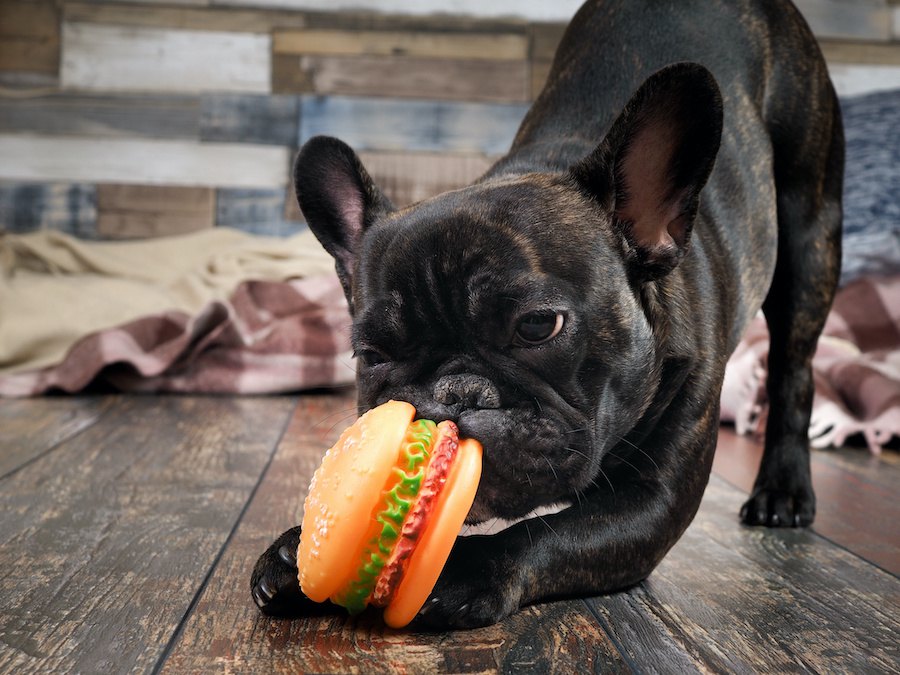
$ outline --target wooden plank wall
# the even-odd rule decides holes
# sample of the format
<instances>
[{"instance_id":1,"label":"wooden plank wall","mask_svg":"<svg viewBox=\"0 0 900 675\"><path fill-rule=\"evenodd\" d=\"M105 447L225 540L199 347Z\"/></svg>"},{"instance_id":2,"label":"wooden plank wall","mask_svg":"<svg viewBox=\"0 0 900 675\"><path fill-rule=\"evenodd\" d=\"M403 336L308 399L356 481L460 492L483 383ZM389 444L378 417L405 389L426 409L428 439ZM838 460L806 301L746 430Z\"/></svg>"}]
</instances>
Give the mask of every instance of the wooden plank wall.
<instances>
[{"instance_id":1,"label":"wooden plank wall","mask_svg":"<svg viewBox=\"0 0 900 675\"><path fill-rule=\"evenodd\" d=\"M527 2L423 1L353 0L354 12L331 0L1 0L0 5L0 231L24 232L49 227L92 238L147 237L225 225L265 234L288 234L304 227L289 184L289 162L300 143L317 133L340 136L362 153L371 173L398 206L474 181L507 148L529 104L544 83L567 16L571 14L578 0L555 3ZM819 36L840 92L849 95L900 85L900 0L795 0Z\"/></svg>"}]
</instances>

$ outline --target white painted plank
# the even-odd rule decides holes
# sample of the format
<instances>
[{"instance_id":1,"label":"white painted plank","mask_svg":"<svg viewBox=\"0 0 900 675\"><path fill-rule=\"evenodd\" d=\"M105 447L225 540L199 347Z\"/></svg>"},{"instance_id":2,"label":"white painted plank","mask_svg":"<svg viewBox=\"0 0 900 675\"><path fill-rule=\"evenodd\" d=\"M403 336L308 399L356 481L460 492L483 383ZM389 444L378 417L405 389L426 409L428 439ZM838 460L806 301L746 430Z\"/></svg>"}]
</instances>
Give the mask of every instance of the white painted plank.
<instances>
[{"instance_id":1,"label":"white painted plank","mask_svg":"<svg viewBox=\"0 0 900 675\"><path fill-rule=\"evenodd\" d=\"M0 179L28 181L97 182L141 184L253 188L280 187L286 185L290 156L289 148L245 144L204 143L189 141L179 141L112 138L108 139L0 134Z\"/></svg>"},{"instance_id":2,"label":"white painted plank","mask_svg":"<svg viewBox=\"0 0 900 675\"><path fill-rule=\"evenodd\" d=\"M823 37L883 41L890 39L890 11L884 0L794 0L795 4L804 16L815 34L819 37Z\"/></svg>"},{"instance_id":3,"label":"white painted plank","mask_svg":"<svg viewBox=\"0 0 900 675\"><path fill-rule=\"evenodd\" d=\"M900 66L859 65L837 64L829 64L829 72L838 95L843 96L849 96L900 88Z\"/></svg>"},{"instance_id":4,"label":"white painted plank","mask_svg":"<svg viewBox=\"0 0 900 675\"><path fill-rule=\"evenodd\" d=\"M61 81L63 88L89 90L163 92L229 92L270 93L271 37L267 35L211 31L198 31L66 22L63 26L62 41Z\"/></svg>"},{"instance_id":5,"label":"white painted plank","mask_svg":"<svg viewBox=\"0 0 900 675\"><path fill-rule=\"evenodd\" d=\"M109 4L114 3L137 4L158 4L175 5L198 6L206 6L210 5L210 0L86 0L98 4Z\"/></svg>"},{"instance_id":6,"label":"white painted plank","mask_svg":"<svg viewBox=\"0 0 900 675\"><path fill-rule=\"evenodd\" d=\"M517 17L535 21L553 21L568 22L584 0L556 0L552 3L545 0L492 0L488 2L481 0L211 0L211 5L228 5L284 8L323 11L357 10L390 14L414 15L419 16L437 14L462 15L483 18Z\"/></svg>"}]
</instances>

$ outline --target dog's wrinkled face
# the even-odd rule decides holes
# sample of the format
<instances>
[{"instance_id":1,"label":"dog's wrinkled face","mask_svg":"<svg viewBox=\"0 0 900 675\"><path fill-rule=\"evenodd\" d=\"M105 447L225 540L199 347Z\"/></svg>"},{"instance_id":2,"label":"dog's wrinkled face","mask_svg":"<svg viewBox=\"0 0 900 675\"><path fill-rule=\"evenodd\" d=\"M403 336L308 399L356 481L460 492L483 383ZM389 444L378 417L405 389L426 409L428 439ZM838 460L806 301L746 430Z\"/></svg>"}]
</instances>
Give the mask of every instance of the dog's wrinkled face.
<instances>
[{"instance_id":1,"label":"dog's wrinkled face","mask_svg":"<svg viewBox=\"0 0 900 675\"><path fill-rule=\"evenodd\" d=\"M721 131L721 101L713 78L703 67L679 66L655 74L636 93L595 151L566 170L549 173L503 174L397 211L377 188L353 151L335 138L318 137L307 142L297 159L294 178L300 204L312 230L333 257L354 317L353 343L358 359L359 401L363 410L394 398L411 402L421 418L456 420L463 435L477 438L484 445L484 471L470 520L519 517L540 506L572 498L602 479L600 465L605 453L636 425L655 393L658 382L655 326L641 300L643 283L664 277L685 255L701 189L712 167Z\"/></svg>"},{"instance_id":2,"label":"dog's wrinkled face","mask_svg":"<svg viewBox=\"0 0 900 675\"><path fill-rule=\"evenodd\" d=\"M650 332L640 335L641 324L628 319L637 309L625 279L622 259L596 227L597 208L563 180L534 176L487 184L443 195L409 210L388 214L373 225L365 238L353 290L355 317L352 340L357 354L360 403L368 408L393 398L411 402L423 418L456 420L463 435L479 439L485 448L483 481L470 517L474 520L495 516L512 518L586 488L597 477L600 457L616 433L613 416L604 415L597 402L617 409L645 364L634 352L645 353ZM639 360L630 370L621 366Z\"/></svg>"}]
</instances>

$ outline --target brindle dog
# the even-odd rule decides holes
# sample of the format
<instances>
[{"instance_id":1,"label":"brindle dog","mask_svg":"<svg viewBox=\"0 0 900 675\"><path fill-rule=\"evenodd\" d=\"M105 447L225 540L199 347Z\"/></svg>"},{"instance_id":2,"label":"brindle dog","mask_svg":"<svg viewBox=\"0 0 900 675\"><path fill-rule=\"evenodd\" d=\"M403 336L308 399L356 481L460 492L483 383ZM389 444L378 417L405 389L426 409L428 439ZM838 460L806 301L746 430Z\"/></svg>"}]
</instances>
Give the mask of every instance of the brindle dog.
<instances>
[{"instance_id":1,"label":"brindle dog","mask_svg":"<svg viewBox=\"0 0 900 675\"><path fill-rule=\"evenodd\" d=\"M554 597L603 593L628 587L646 578L684 531L698 509L709 475L717 437L720 392L725 365L749 321L762 307L771 332L768 389L770 405L764 455L753 493L740 512L744 524L793 527L811 524L815 511L807 438L813 390L810 362L839 278L843 142L839 106L818 46L798 11L787 0L589 0L574 17L559 47L547 84L523 122L509 153L475 184L398 210L383 196L351 149L336 139L314 138L300 151L295 172L298 199L312 229L333 257L352 309L361 411L392 398L411 401L424 418L456 420L462 432L484 442L484 474L470 519L516 518L547 504L572 504L541 522L520 522L495 535L460 538L419 621L439 626L477 626L497 621L525 604ZM297 588L294 556L300 528L292 528L262 556L251 578L253 598L268 615L311 611Z\"/></svg>"}]
</instances>

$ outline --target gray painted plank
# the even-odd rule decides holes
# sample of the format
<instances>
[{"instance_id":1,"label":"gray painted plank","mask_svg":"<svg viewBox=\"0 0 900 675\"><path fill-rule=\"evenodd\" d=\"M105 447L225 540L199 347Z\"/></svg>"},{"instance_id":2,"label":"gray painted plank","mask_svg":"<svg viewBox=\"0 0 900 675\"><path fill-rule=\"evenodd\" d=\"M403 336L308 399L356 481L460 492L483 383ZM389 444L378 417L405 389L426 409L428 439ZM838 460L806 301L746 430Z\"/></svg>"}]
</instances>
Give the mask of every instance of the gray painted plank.
<instances>
[{"instance_id":1,"label":"gray painted plank","mask_svg":"<svg viewBox=\"0 0 900 675\"><path fill-rule=\"evenodd\" d=\"M97 217L95 185L74 183L0 182L0 228L11 232L22 233L45 229L59 230L83 238L95 238Z\"/></svg>"},{"instance_id":2,"label":"gray painted plank","mask_svg":"<svg viewBox=\"0 0 900 675\"><path fill-rule=\"evenodd\" d=\"M200 138L205 141L240 142L291 146L296 142L299 120L299 100L297 96L283 95L272 96L229 94L217 95L207 94L202 97L202 110L200 120Z\"/></svg>"},{"instance_id":3,"label":"gray painted plank","mask_svg":"<svg viewBox=\"0 0 900 675\"><path fill-rule=\"evenodd\" d=\"M297 401L293 398L189 397L116 397L113 407L97 423L0 483L0 672L149 672L159 658L231 532L272 453Z\"/></svg>"},{"instance_id":4,"label":"gray painted plank","mask_svg":"<svg viewBox=\"0 0 900 675\"><path fill-rule=\"evenodd\" d=\"M0 477L4 477L56 447L97 422L111 406L110 400L98 397L43 397L32 399L0 399Z\"/></svg>"},{"instance_id":5,"label":"gray painted plank","mask_svg":"<svg viewBox=\"0 0 900 675\"><path fill-rule=\"evenodd\" d=\"M529 106L523 103L515 104L465 103L424 100L399 100L357 97L330 96L326 97L303 96L301 100L300 142L320 134L337 136L358 150L400 150L473 152L491 155L503 154L508 148Z\"/></svg>"},{"instance_id":6,"label":"gray painted plank","mask_svg":"<svg viewBox=\"0 0 900 675\"><path fill-rule=\"evenodd\" d=\"M639 668L651 672L890 672L900 659L897 637L900 632L900 580L808 530L772 530L739 526L736 514L746 495L713 477L699 513L692 526L646 582L627 592L590 600L616 640Z\"/></svg>"},{"instance_id":7,"label":"gray painted plank","mask_svg":"<svg viewBox=\"0 0 900 675\"><path fill-rule=\"evenodd\" d=\"M219 189L216 195L216 225L232 227L256 234L275 236L286 236L295 234L305 229L305 223L285 219L285 201L287 194L286 189Z\"/></svg>"},{"instance_id":8,"label":"gray painted plank","mask_svg":"<svg viewBox=\"0 0 900 675\"><path fill-rule=\"evenodd\" d=\"M0 132L23 132L47 134L73 134L82 136L202 139L206 141L237 142L291 146L296 142L299 119L299 102L296 97L231 94L205 94L200 97L183 95L144 95L140 94L84 95L63 93L22 99L0 98Z\"/></svg>"},{"instance_id":9,"label":"gray painted plank","mask_svg":"<svg viewBox=\"0 0 900 675\"><path fill-rule=\"evenodd\" d=\"M48 134L70 134L101 137L198 138L199 129L200 99L194 96L114 95L77 95L64 93L23 99L0 98L0 132L22 132Z\"/></svg>"}]
</instances>

